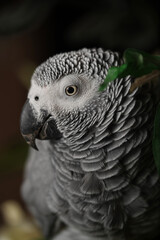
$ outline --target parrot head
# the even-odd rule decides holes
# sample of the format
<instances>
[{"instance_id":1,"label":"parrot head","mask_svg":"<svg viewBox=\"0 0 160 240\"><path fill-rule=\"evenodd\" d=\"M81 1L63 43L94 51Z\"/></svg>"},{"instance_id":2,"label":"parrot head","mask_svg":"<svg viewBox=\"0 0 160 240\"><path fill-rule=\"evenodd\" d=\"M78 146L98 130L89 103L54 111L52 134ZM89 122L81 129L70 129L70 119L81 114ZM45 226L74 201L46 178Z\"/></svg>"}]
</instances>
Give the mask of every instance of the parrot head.
<instances>
[{"instance_id":1,"label":"parrot head","mask_svg":"<svg viewBox=\"0 0 160 240\"><path fill-rule=\"evenodd\" d=\"M93 124L94 113L98 114L97 109L102 109L106 99L107 91L103 92L99 92L99 87L106 76L109 67L117 64L118 54L113 53L108 51L106 52L101 49L81 49L83 50L56 55L50 58L36 69L31 80L31 86L29 91L27 100L23 108L21 116L20 125L21 132L27 143L37 150L37 147L35 141L37 139L43 140L48 139L57 140L68 135L70 131L80 131L82 127L82 122L87 120L86 127L92 122ZM104 94L104 101L100 101ZM73 126L76 128L73 130Z\"/></svg>"}]
</instances>

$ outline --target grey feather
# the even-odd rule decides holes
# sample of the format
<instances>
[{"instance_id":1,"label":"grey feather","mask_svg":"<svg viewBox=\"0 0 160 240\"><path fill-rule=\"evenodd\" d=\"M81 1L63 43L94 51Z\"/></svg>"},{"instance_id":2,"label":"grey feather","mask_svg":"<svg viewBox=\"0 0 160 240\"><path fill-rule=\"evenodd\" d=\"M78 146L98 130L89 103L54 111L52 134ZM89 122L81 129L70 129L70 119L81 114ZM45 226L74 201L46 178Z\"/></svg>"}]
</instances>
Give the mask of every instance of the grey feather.
<instances>
[{"instance_id":1,"label":"grey feather","mask_svg":"<svg viewBox=\"0 0 160 240\"><path fill-rule=\"evenodd\" d=\"M56 55L50 58L36 69L32 78L32 84L29 94L30 102L38 116L40 109L46 109L55 120L58 130L62 133L62 138L56 141L48 140L36 140L40 152L30 151L28 158L22 190L23 196L30 210L37 220L46 236L51 236L53 240L103 240L118 240L153 239L160 236L160 180L153 159L151 138L152 139L153 124L157 102L154 99L151 92L143 92L143 88L137 88L133 93L129 92L133 79L129 76L109 83L107 89L101 93L97 90L107 74L109 67L118 65L123 62L117 53L100 49L82 49L82 50ZM65 96L65 92L58 92L67 84L78 84L80 92L72 97ZM34 95L36 91L40 98L39 104L34 102ZM47 92L44 97L43 92Z\"/></svg>"}]
</instances>

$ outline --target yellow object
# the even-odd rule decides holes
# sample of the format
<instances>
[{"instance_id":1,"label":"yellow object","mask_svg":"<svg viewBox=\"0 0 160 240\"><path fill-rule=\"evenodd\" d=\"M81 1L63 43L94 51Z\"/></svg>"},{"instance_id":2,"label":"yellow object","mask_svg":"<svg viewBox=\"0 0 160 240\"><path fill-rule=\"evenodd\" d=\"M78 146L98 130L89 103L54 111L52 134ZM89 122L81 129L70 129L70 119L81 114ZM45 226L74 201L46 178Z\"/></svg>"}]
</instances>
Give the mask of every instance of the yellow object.
<instances>
[{"instance_id":1,"label":"yellow object","mask_svg":"<svg viewBox=\"0 0 160 240\"><path fill-rule=\"evenodd\" d=\"M1 210L4 220L6 224L0 230L0 240L38 240L42 238L42 235L40 231L36 226L34 222L31 218L27 216L21 207L17 202L13 201L7 201L1 205Z\"/></svg>"}]
</instances>

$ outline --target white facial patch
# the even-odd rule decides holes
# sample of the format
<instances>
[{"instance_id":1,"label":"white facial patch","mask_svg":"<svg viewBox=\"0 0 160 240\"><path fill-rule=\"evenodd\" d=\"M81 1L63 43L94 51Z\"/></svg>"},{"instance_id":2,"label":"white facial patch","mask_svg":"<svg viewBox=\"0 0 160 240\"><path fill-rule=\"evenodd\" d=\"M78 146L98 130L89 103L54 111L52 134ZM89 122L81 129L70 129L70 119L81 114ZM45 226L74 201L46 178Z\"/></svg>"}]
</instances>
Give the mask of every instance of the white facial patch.
<instances>
[{"instance_id":1,"label":"white facial patch","mask_svg":"<svg viewBox=\"0 0 160 240\"><path fill-rule=\"evenodd\" d=\"M54 83L42 88L42 87L37 85L33 79L32 84L32 85L28 95L30 102L34 107L38 114L41 109L46 109L48 110L50 114L54 115L54 111L57 109L61 111L74 111L72 110L83 108L88 102L90 100L95 96L97 92L98 95L99 83L98 81L90 79L86 76L82 75L68 75L54 82ZM76 93L71 96L67 95L66 89L70 86L76 86L77 91L76 92ZM36 97L38 97L38 100L36 100Z\"/></svg>"},{"instance_id":2,"label":"white facial patch","mask_svg":"<svg viewBox=\"0 0 160 240\"><path fill-rule=\"evenodd\" d=\"M84 107L85 103L86 105L88 101L94 97L96 92L98 92L98 88L99 86L98 82L91 79L89 79L85 76L84 75L80 76L74 75L68 75L57 81L54 87L55 89L55 102L60 108L68 111ZM75 95L69 96L66 94L66 90L68 86L75 86L77 87L77 91Z\"/></svg>"}]
</instances>

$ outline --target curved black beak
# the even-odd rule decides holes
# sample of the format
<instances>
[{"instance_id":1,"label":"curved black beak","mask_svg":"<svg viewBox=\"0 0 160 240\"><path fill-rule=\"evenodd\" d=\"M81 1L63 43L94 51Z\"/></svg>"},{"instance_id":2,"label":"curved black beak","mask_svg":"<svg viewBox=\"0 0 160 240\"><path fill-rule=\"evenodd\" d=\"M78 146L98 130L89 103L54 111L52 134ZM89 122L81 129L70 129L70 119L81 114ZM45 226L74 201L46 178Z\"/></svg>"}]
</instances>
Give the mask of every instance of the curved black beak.
<instances>
[{"instance_id":1,"label":"curved black beak","mask_svg":"<svg viewBox=\"0 0 160 240\"><path fill-rule=\"evenodd\" d=\"M60 132L57 128L55 121L52 116L47 113L47 111L42 110L40 119L39 121L34 111L29 102L29 100L27 100L23 108L21 115L20 123L20 127L21 133L24 138L29 145L35 149L38 150L38 149L35 142L36 138L39 139L43 140L48 139L53 139L57 140L57 139L61 138L62 134Z\"/></svg>"}]
</instances>

